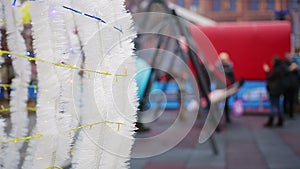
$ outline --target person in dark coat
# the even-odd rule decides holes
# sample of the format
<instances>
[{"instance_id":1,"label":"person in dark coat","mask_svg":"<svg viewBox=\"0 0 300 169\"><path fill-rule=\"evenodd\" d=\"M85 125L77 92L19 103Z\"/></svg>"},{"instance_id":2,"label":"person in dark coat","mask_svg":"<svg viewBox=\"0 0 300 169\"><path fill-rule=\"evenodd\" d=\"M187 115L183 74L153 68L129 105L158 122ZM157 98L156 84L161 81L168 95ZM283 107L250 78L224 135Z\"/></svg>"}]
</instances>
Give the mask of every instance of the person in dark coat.
<instances>
[{"instance_id":1,"label":"person in dark coat","mask_svg":"<svg viewBox=\"0 0 300 169\"><path fill-rule=\"evenodd\" d=\"M221 52L219 55L219 57L221 61L224 71L226 78L226 87L230 86L231 85L236 82L235 77L235 75L233 69L233 65L229 58L229 55L225 52ZM230 112L228 103L229 97L227 97L225 101L224 111L225 115L225 119L227 123L230 123L231 121L230 116Z\"/></svg>"},{"instance_id":2,"label":"person in dark coat","mask_svg":"<svg viewBox=\"0 0 300 169\"><path fill-rule=\"evenodd\" d=\"M280 105L280 96L284 93L282 92L283 90L282 79L285 73L284 72L285 69L283 64L279 57L275 56L273 59L273 67L271 72L270 69L268 65L264 64L263 68L266 73L267 77L267 89L269 96L271 110L268 121L264 125L265 127L269 127L273 126L273 123L275 116L278 116L278 121L276 125L280 127L283 126L284 121L283 116L283 111Z\"/></svg>"},{"instance_id":3,"label":"person in dark coat","mask_svg":"<svg viewBox=\"0 0 300 169\"><path fill-rule=\"evenodd\" d=\"M294 116L294 112L295 106L297 100L299 81L299 70L297 64L294 62L293 61L291 56L290 53L286 53L285 56L285 60L283 61L286 72L283 79L284 93L284 112L291 118L295 117Z\"/></svg>"}]
</instances>

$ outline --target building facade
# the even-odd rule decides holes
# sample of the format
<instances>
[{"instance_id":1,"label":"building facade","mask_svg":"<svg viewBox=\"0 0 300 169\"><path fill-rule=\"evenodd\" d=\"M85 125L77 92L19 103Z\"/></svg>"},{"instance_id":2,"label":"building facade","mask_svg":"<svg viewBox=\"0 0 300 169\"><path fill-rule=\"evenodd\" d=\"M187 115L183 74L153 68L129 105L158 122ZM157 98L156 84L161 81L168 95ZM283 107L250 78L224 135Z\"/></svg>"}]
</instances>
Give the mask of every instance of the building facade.
<instances>
[{"instance_id":1,"label":"building facade","mask_svg":"<svg viewBox=\"0 0 300 169\"><path fill-rule=\"evenodd\" d=\"M290 16L286 14L294 8L297 4L297 0L168 0L170 1L198 13L211 19L219 22L226 21L253 21L264 20L283 19L290 20ZM281 18L284 16L286 18Z\"/></svg>"},{"instance_id":2,"label":"building facade","mask_svg":"<svg viewBox=\"0 0 300 169\"><path fill-rule=\"evenodd\" d=\"M269 20L280 19L291 20L292 11L299 7L300 0L164 0L170 2L171 2L209 18L218 22L227 21L250 21ZM141 4L146 1L146 2L150 2L147 0L126 0L127 8L133 12L140 11L137 9L141 8Z\"/></svg>"}]
</instances>

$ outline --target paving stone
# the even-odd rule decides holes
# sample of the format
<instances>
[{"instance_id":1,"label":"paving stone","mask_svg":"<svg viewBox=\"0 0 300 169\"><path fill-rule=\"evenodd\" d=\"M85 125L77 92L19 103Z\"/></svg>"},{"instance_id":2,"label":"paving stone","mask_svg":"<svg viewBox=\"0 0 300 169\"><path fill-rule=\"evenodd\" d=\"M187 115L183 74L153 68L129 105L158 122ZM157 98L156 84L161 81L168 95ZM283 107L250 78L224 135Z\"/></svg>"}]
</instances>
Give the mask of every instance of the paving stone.
<instances>
[{"instance_id":1,"label":"paving stone","mask_svg":"<svg viewBox=\"0 0 300 169\"><path fill-rule=\"evenodd\" d=\"M224 169L226 168L212 167L187 167L184 169Z\"/></svg>"},{"instance_id":2,"label":"paving stone","mask_svg":"<svg viewBox=\"0 0 300 169\"><path fill-rule=\"evenodd\" d=\"M269 129L261 127L267 118L264 116L246 116L234 117L231 124L222 123L222 131L214 134L215 143L219 151L218 155L213 154L212 148L209 140L202 144L198 144L198 139L201 128L198 126L193 128L181 142L170 150L162 154L150 158L138 159L131 159L131 169L219 169L300 169L300 119L297 114L295 120L286 120L283 128L273 128ZM174 122L174 112L168 112L154 123L149 123L149 127L154 131L142 134L137 134L141 137L147 137L156 135L166 130L168 126ZM161 149L165 147L168 142L176 137L181 130L176 128L171 136L162 142L154 143L147 147L142 144L135 145L134 148L140 148L148 152L150 152L157 148Z\"/></svg>"},{"instance_id":3,"label":"paving stone","mask_svg":"<svg viewBox=\"0 0 300 169\"><path fill-rule=\"evenodd\" d=\"M266 169L268 168L266 163L264 162L263 157L260 153L259 149L258 148L255 144L251 142L247 143L231 142L230 141L227 145L227 154L226 152L227 165L228 169L237 169L242 167L243 169L247 168L248 169Z\"/></svg>"},{"instance_id":4,"label":"paving stone","mask_svg":"<svg viewBox=\"0 0 300 169\"><path fill-rule=\"evenodd\" d=\"M131 159L130 164L130 168L133 169L143 169L145 167L146 163L150 162L149 161L148 159Z\"/></svg>"},{"instance_id":5,"label":"paving stone","mask_svg":"<svg viewBox=\"0 0 300 169\"><path fill-rule=\"evenodd\" d=\"M300 159L296 154L281 138L274 130L268 130L264 131L259 131L255 133L255 135L259 148L263 155L265 160L270 168L288 168L286 169L293 168L300 168Z\"/></svg>"},{"instance_id":6,"label":"paving stone","mask_svg":"<svg viewBox=\"0 0 300 169\"><path fill-rule=\"evenodd\" d=\"M194 128L196 127L192 128L185 138L175 147L188 148L193 148L197 145L195 144L198 144L198 140L200 133L200 129L198 128Z\"/></svg>"},{"instance_id":7,"label":"paving stone","mask_svg":"<svg viewBox=\"0 0 300 169\"><path fill-rule=\"evenodd\" d=\"M172 162L186 163L189 159L190 158L192 153L191 149L174 148L174 149L167 151L167 152L157 156L149 158L147 158L153 162Z\"/></svg>"},{"instance_id":8,"label":"paving stone","mask_svg":"<svg viewBox=\"0 0 300 169\"><path fill-rule=\"evenodd\" d=\"M185 165L182 163L166 163L168 162L163 163L159 162L161 163L155 162L151 162L147 163L144 169L185 169Z\"/></svg>"},{"instance_id":9,"label":"paving stone","mask_svg":"<svg viewBox=\"0 0 300 169\"><path fill-rule=\"evenodd\" d=\"M222 137L218 136L214 136L215 140L219 153L218 155L215 155L212 150L209 140L204 143L200 145L200 144L194 149L189 160L186 165L188 166L186 167L203 167L203 166L207 167L224 168L226 163L225 154L224 139L218 139Z\"/></svg>"},{"instance_id":10,"label":"paving stone","mask_svg":"<svg viewBox=\"0 0 300 169\"><path fill-rule=\"evenodd\" d=\"M279 133L279 135L293 150L294 151L298 154L299 157L300 155L300 145L299 147L300 139L300 130L299 132L295 132L295 131L293 132L283 132Z\"/></svg>"}]
</instances>

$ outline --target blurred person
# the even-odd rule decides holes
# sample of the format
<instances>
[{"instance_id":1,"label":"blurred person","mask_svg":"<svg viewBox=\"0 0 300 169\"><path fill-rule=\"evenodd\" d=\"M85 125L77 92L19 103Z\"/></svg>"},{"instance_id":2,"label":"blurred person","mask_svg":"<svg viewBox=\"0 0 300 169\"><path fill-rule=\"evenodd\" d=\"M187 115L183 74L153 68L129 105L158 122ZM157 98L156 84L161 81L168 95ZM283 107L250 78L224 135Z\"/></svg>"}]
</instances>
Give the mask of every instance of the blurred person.
<instances>
[{"instance_id":1,"label":"blurred person","mask_svg":"<svg viewBox=\"0 0 300 169\"><path fill-rule=\"evenodd\" d=\"M143 122L142 124L141 117L141 113L147 109L146 107L146 103L148 98L146 91L147 86L151 77L151 68L148 63L141 58L136 56L136 69L137 69L135 77L136 83L137 81L138 90L139 106L139 110L137 114L136 131L137 132L146 132L150 130L150 128L146 127L145 126Z\"/></svg>"},{"instance_id":2,"label":"blurred person","mask_svg":"<svg viewBox=\"0 0 300 169\"><path fill-rule=\"evenodd\" d=\"M272 69L272 71L270 71L270 67L266 64L263 65L263 68L266 73L267 77L267 89L269 96L271 106L271 110L268 121L264 124L264 127L272 127L275 116L278 116L278 121L276 125L280 127L283 126L284 121L283 117L283 113L282 109L280 105L280 97L283 93L283 86L281 82L284 75L284 66L282 62L278 56L274 56L272 64L273 64Z\"/></svg>"},{"instance_id":3,"label":"blurred person","mask_svg":"<svg viewBox=\"0 0 300 169\"><path fill-rule=\"evenodd\" d=\"M226 87L228 87L234 83L236 82L235 77L233 69L233 64L230 59L229 56L229 54L225 52L221 52L219 55L220 60L223 67L226 78ZM229 123L231 122L230 116L230 112L228 103L229 97L226 97L224 109L225 117L226 122Z\"/></svg>"},{"instance_id":4,"label":"blurred person","mask_svg":"<svg viewBox=\"0 0 300 169\"><path fill-rule=\"evenodd\" d=\"M286 53L285 56L285 58L283 62L286 72L283 79L284 93L284 112L291 118L295 117L294 116L294 111L298 93L298 88L300 79L298 78L300 77L299 73L299 69L298 65L294 62L290 53Z\"/></svg>"},{"instance_id":5,"label":"blurred person","mask_svg":"<svg viewBox=\"0 0 300 169\"><path fill-rule=\"evenodd\" d=\"M294 51L294 53L292 57L293 62L295 62L299 67L300 63L300 48L298 48L296 47Z\"/></svg>"}]
</instances>

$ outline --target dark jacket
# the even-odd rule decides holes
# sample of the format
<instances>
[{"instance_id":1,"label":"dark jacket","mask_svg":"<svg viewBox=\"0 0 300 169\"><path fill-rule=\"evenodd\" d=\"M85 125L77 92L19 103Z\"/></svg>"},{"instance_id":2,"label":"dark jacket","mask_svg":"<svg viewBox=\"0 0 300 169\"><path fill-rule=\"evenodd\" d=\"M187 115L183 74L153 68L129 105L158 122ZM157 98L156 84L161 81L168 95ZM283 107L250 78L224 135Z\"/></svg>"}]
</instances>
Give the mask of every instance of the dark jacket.
<instances>
[{"instance_id":1,"label":"dark jacket","mask_svg":"<svg viewBox=\"0 0 300 169\"><path fill-rule=\"evenodd\" d=\"M299 84L300 79L299 70L289 71L289 67L293 62L286 60L283 63L283 64L285 72L283 79L283 86L285 89L293 87L297 87Z\"/></svg>"},{"instance_id":2,"label":"dark jacket","mask_svg":"<svg viewBox=\"0 0 300 169\"><path fill-rule=\"evenodd\" d=\"M285 73L285 69L283 64L280 62L278 62L274 64L272 72L268 72L267 75L267 90L270 96L281 96L279 95L283 94L283 86L282 79Z\"/></svg>"},{"instance_id":3,"label":"dark jacket","mask_svg":"<svg viewBox=\"0 0 300 169\"><path fill-rule=\"evenodd\" d=\"M231 84L235 83L235 77L232 64L224 64L223 66L225 75L226 77L226 86L233 85Z\"/></svg>"}]
</instances>

